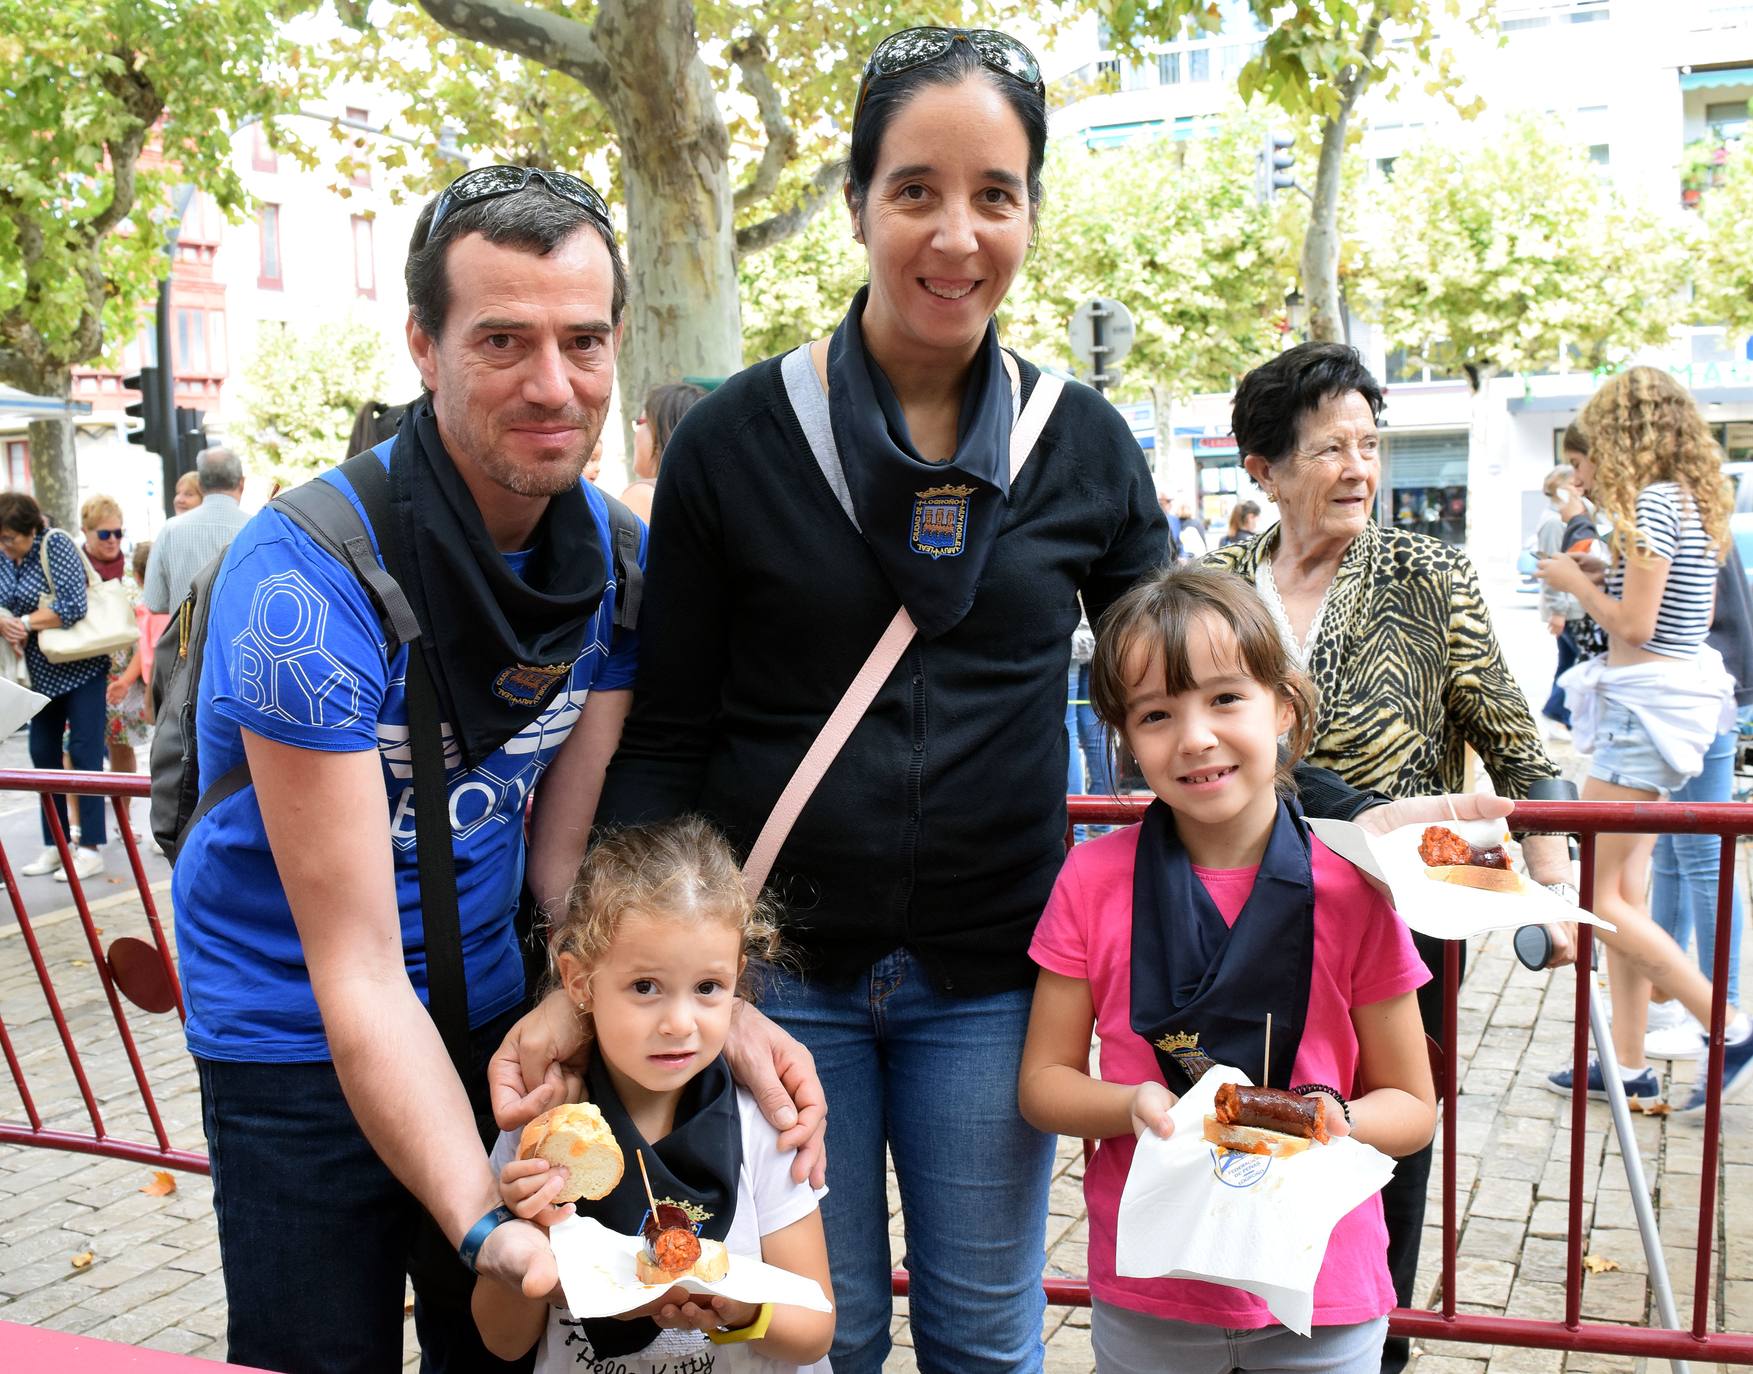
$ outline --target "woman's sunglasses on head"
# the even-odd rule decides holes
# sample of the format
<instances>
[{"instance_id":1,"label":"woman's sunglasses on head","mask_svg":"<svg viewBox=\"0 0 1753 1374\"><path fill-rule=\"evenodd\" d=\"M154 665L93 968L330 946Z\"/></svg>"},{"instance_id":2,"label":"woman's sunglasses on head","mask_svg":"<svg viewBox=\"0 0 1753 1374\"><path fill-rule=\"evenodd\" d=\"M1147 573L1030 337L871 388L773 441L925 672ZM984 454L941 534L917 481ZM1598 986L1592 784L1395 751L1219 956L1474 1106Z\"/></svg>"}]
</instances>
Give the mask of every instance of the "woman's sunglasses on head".
<instances>
[{"instance_id":1,"label":"woman's sunglasses on head","mask_svg":"<svg viewBox=\"0 0 1753 1374\"><path fill-rule=\"evenodd\" d=\"M855 126L870 88L875 81L942 60L957 42L966 42L986 67L1007 76L1043 95L1046 89L1038 61L1026 45L1002 32L986 29L954 29L930 26L904 30L888 36L877 46L866 65L856 97L852 121Z\"/></svg>"},{"instance_id":2,"label":"woman's sunglasses on head","mask_svg":"<svg viewBox=\"0 0 1753 1374\"><path fill-rule=\"evenodd\" d=\"M579 206L606 227L613 228L605 200L589 183L568 173L552 170L501 164L471 170L458 177L439 195L422 243L423 248L432 242L444 220L454 211L469 205L518 193L534 181L541 183L548 191Z\"/></svg>"}]
</instances>

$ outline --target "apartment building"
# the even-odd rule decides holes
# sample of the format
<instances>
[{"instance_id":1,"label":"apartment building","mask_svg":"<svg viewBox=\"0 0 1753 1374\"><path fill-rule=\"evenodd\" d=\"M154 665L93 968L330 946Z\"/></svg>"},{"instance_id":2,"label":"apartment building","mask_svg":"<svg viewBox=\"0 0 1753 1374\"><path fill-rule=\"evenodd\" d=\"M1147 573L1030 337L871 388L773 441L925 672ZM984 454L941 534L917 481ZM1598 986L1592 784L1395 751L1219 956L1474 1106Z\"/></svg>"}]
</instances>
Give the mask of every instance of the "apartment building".
<instances>
[{"instance_id":1,"label":"apartment building","mask_svg":"<svg viewBox=\"0 0 1753 1374\"><path fill-rule=\"evenodd\" d=\"M1715 152L1745 136L1753 90L1753 4L1743 0L1508 0L1498 11L1503 41L1460 33L1449 38L1471 92L1482 95L1491 114L1527 111L1551 116L1625 192L1657 204L1694 204ZM1557 440L1599 380L1556 359L1547 373L1493 379L1475 396L1463 375L1413 361L1414 354L1441 359L1441 342L1384 338L1358 302L1350 337L1390 391L1378 518L1467 545L1479 561L1512 559L1540 509L1540 480L1556 460ZM1207 123L1238 106L1233 80L1262 37L1241 0L1221 0L1225 21L1221 33L1164 45L1139 60L1118 57L1093 18L1063 39L1049 61L1049 76L1069 89L1111 87L1072 102L1053 116L1052 136L1102 148L1145 137L1192 138ZM1732 459L1753 458L1753 340L1703 326L1689 329L1637 360L1670 368L1691 386ZM1228 434L1228 396L1211 395L1157 417L1159 481L1198 493L1214 519L1252 490ZM1392 160L1420 142L1461 124L1449 106L1412 81L1397 99L1372 91L1359 106L1365 132L1359 154L1370 163L1365 194L1392 195Z\"/></svg>"}]
</instances>

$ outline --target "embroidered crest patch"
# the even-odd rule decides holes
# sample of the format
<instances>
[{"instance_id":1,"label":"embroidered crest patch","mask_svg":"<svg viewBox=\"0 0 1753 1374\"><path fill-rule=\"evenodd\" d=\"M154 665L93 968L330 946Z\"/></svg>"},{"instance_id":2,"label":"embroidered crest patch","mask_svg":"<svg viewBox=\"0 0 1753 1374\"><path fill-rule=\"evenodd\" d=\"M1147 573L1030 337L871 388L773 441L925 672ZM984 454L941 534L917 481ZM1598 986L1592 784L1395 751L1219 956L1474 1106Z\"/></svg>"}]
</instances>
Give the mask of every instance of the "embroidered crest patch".
<instances>
[{"instance_id":1,"label":"embroidered crest patch","mask_svg":"<svg viewBox=\"0 0 1753 1374\"><path fill-rule=\"evenodd\" d=\"M910 547L916 552L934 558L958 556L964 552L970 497L977 490L974 486L954 485L930 488L917 493L911 525Z\"/></svg>"},{"instance_id":2,"label":"embroidered crest patch","mask_svg":"<svg viewBox=\"0 0 1753 1374\"><path fill-rule=\"evenodd\" d=\"M1188 1075L1189 1079L1195 1082L1214 1065L1214 1061L1198 1047L1198 1033L1181 1031L1159 1037L1154 1043L1158 1049L1174 1058Z\"/></svg>"},{"instance_id":3,"label":"embroidered crest patch","mask_svg":"<svg viewBox=\"0 0 1753 1374\"><path fill-rule=\"evenodd\" d=\"M517 706L528 707L537 705L547 696L554 686L569 674L573 666L572 661L544 666L519 664L505 669L493 680L492 689L495 694Z\"/></svg>"}]
</instances>

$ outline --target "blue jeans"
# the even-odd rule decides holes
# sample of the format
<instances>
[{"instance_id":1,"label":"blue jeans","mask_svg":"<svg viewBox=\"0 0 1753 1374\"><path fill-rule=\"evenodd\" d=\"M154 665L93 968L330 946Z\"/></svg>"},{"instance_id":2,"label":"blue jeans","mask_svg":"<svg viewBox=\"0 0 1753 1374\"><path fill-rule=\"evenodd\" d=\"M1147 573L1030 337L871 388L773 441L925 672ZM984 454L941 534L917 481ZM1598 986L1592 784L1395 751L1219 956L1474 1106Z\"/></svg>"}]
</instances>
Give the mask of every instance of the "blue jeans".
<instances>
[{"instance_id":1,"label":"blue jeans","mask_svg":"<svg viewBox=\"0 0 1753 1374\"><path fill-rule=\"evenodd\" d=\"M1072 663L1069 672L1066 723L1069 746L1067 792L1072 795L1110 796L1114 789L1103 730L1090 702L1090 669L1088 664ZM1080 843L1089 837L1092 827L1075 826L1074 840ZM1093 833L1105 833L1107 827L1093 827Z\"/></svg>"},{"instance_id":2,"label":"blue jeans","mask_svg":"<svg viewBox=\"0 0 1753 1374\"><path fill-rule=\"evenodd\" d=\"M33 767L43 770L63 769L63 737L67 744L67 755L77 771L102 772L105 764L106 676L102 674L60 696L52 697L28 725L28 749ZM105 800L99 796L82 796L78 800L82 846L97 847L105 843ZM66 798L57 792L52 799L64 833L69 825ZM46 814L40 822L45 846L54 842Z\"/></svg>"},{"instance_id":3,"label":"blue jeans","mask_svg":"<svg viewBox=\"0 0 1753 1374\"><path fill-rule=\"evenodd\" d=\"M331 1063L242 1063L197 1059L228 1308L228 1358L232 1363L292 1374L372 1374L401 1369L404 1276L412 1276L423 1372L529 1371L534 1354L507 1364L492 1357L481 1343L469 1309L474 1279L431 1218L378 1157L354 1121ZM487 1099L485 1063L517 1015L514 1011L475 1031L477 1070L468 1086L484 1145L497 1136Z\"/></svg>"},{"instance_id":4,"label":"blue jeans","mask_svg":"<svg viewBox=\"0 0 1753 1374\"><path fill-rule=\"evenodd\" d=\"M1028 1127L1018 1112L1016 1084L1032 996L1028 989L963 1000L937 993L916 958L903 949L882 958L852 985L828 986L787 976L775 977L761 1008L811 1049L828 1101L829 1191L822 1203L838 1315L831 1360L836 1374L879 1374L891 1346L890 1244L884 1149L892 1154L900 1193L910 1280L909 1321L921 1374L1029 1374L1042 1369L1044 1241L1055 1138Z\"/></svg>"},{"instance_id":5,"label":"blue jeans","mask_svg":"<svg viewBox=\"0 0 1753 1374\"><path fill-rule=\"evenodd\" d=\"M1577 644L1568 626L1556 637L1558 661L1553 684L1546 702L1542 708L1542 716L1570 726L1570 713L1566 705L1565 691L1558 685L1557 679L1576 663L1578 656Z\"/></svg>"},{"instance_id":6,"label":"blue jeans","mask_svg":"<svg viewBox=\"0 0 1753 1374\"><path fill-rule=\"evenodd\" d=\"M1715 835L1659 835L1652 860L1651 916L1684 950L1696 932L1699 966L1709 978L1715 958L1720 842ZM1732 799L1736 731L1721 733L1706 753L1702 773L1671 793L1675 802L1724 802ZM1743 919L1741 898L1737 887L1732 897L1730 956L1727 996L1730 1005L1739 1005L1739 976Z\"/></svg>"}]
</instances>

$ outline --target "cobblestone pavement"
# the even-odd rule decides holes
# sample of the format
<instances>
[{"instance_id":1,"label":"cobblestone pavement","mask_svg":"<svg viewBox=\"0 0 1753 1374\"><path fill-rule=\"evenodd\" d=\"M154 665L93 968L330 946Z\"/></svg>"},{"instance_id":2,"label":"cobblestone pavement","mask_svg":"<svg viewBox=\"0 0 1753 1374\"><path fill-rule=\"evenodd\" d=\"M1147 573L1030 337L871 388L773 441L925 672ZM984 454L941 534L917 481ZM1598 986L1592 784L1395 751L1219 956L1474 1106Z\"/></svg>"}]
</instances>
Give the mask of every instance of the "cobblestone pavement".
<instances>
[{"instance_id":1,"label":"cobblestone pavement","mask_svg":"<svg viewBox=\"0 0 1753 1374\"><path fill-rule=\"evenodd\" d=\"M207 1180L177 1173L173 1194L149 1196L150 1167L47 1150L0 1146L0 1318L208 1357L222 1357L225 1310ZM1530 973L1514 961L1505 935L1474 943L1461 999L1459 1142L1459 1295L1463 1310L1548 1318L1561 1316L1569 1148L1568 1101L1544 1090L1544 1074L1569 1058L1573 975ZM111 1135L149 1141L152 1135L94 971L84 933L61 887L25 888L41 944ZM1583 1295L1584 1319L1644 1323L1651 1311L1642 1250L1605 1106L1590 1106L1586 1145L1588 1253L1618 1266L1587 1277ZM10 908L0 900L0 1012L47 1125L82 1131L90 1128ZM1725 1112L1711 1325L1753 1331L1753 1105L1737 1105ZM1655 1187L1664 1244L1684 1319L1690 1309L1702 1129L1672 1116L1637 1118L1638 1144ZM172 1145L202 1149L196 1079L173 1015L150 1016L129 1008L129 1018ZM1631 1369L1630 1359L1445 1344L1421 1352L1418 1374L1522 1374L1527 1371ZM1063 1142L1053 1185L1047 1265L1053 1275L1083 1276L1087 1228L1080 1191L1081 1154L1075 1142ZM1087 1311L1051 1308L1046 1320L1047 1368L1057 1374L1091 1370ZM1550 651L1513 597L1498 623L1526 688L1535 690ZM147 933L138 899L127 886L92 885L94 920L104 940ZM35 849L34 824L0 812L0 834L15 862ZM1440 1230L1427 1226L1419 1296L1435 1303ZM891 1371L914 1371L903 1302L898 1303ZM1681 1063L1663 1083L1671 1097L1684 1098L1697 1068ZM23 1113L8 1079L0 1079L0 1120L19 1121ZM898 1197L891 1183L892 1247L897 1264L903 1253ZM1433 1180L1431 1220L1440 1222L1440 1168Z\"/></svg>"}]
</instances>

